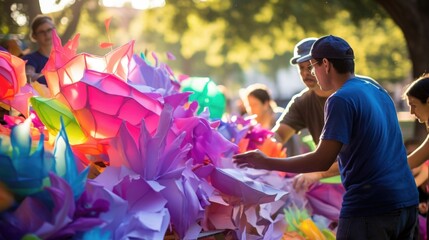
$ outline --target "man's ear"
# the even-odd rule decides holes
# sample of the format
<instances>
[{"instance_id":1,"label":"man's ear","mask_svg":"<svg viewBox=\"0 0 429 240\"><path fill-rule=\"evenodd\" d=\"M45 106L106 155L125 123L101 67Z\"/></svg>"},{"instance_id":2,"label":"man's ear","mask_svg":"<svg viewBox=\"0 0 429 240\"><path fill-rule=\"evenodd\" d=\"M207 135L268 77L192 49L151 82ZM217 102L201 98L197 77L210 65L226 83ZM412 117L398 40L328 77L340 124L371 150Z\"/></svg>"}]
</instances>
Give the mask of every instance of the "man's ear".
<instances>
[{"instance_id":1,"label":"man's ear","mask_svg":"<svg viewBox=\"0 0 429 240\"><path fill-rule=\"evenodd\" d=\"M328 59L324 58L323 57L322 62L326 73L329 73L330 69L330 67L331 67Z\"/></svg>"},{"instance_id":2,"label":"man's ear","mask_svg":"<svg viewBox=\"0 0 429 240\"><path fill-rule=\"evenodd\" d=\"M322 61L324 64L329 64L329 60L327 58L323 58Z\"/></svg>"}]
</instances>

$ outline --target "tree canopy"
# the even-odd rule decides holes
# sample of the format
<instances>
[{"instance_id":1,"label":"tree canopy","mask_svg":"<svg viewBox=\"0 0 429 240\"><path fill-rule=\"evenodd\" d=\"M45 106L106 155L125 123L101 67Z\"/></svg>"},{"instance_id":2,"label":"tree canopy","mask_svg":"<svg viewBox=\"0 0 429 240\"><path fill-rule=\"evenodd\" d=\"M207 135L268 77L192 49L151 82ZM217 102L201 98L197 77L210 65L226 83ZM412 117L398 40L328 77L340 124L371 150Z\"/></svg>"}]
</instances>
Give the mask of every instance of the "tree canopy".
<instances>
[{"instance_id":1,"label":"tree canopy","mask_svg":"<svg viewBox=\"0 0 429 240\"><path fill-rule=\"evenodd\" d=\"M193 0L167 0L164 7L141 11L126 6L122 8L102 8L96 0L75 0L73 4L61 12L51 14L56 20L59 32L64 42L77 33L81 33L80 51L103 55L106 51L97 46L102 42L111 41L118 46L135 38L136 50L143 52L155 52L161 55L171 51L178 59L169 63L175 71L191 75L210 76L222 83L232 78L241 79L241 72L254 67L272 77L279 68L287 67L296 42L303 38L312 36L317 37L329 34L338 35L346 39L355 50L357 73L370 76L381 82L390 82L401 81L407 77L420 75L426 66L414 61L421 61L423 53L418 54L410 45L421 44L421 40L417 41L416 31L412 31L408 37L404 35L404 27L399 16L391 14L399 9L390 10L386 1L380 0L345 1L337 0L310 0L306 1L294 0L283 1L279 0L256 1L240 0L209 0L205 1ZM0 6L11 11L1 16L1 34L15 33L28 34L28 24L37 13L30 9L40 9L32 5L39 1L2 0ZM392 5L406 5L405 11L417 11L422 1L409 1L405 3L399 0L394 0ZM104 20L112 16L109 34L104 27ZM18 25L18 14L27 18L27 25Z\"/></svg>"}]
</instances>

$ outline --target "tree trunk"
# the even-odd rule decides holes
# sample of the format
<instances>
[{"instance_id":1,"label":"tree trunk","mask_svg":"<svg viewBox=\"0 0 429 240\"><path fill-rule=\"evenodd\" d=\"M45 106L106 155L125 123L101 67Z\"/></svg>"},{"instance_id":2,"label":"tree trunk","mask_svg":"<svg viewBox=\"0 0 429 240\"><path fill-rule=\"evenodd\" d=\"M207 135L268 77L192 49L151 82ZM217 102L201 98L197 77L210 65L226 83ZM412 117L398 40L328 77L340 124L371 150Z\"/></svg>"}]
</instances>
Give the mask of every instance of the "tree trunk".
<instances>
[{"instance_id":1,"label":"tree trunk","mask_svg":"<svg viewBox=\"0 0 429 240\"><path fill-rule=\"evenodd\" d=\"M400 28L404 35L412 64L412 72L414 79L425 73L429 72L429 59L426 54L429 53L429 1L425 0L374 0L382 6Z\"/></svg>"},{"instance_id":2,"label":"tree trunk","mask_svg":"<svg viewBox=\"0 0 429 240\"><path fill-rule=\"evenodd\" d=\"M429 73L429 59L427 55L429 52L429 0L409 0L405 1L401 0L376 0L386 11L401 29L404 35L412 64L413 78L415 79L425 73ZM428 134L425 126L417 121L414 122L414 137L422 142Z\"/></svg>"},{"instance_id":3,"label":"tree trunk","mask_svg":"<svg viewBox=\"0 0 429 240\"><path fill-rule=\"evenodd\" d=\"M61 36L61 40L63 44L65 43L72 38L72 37L76 32L77 27L80 19L80 13L85 2L86 1L80 0L76 0L74 4L70 7L72 12L72 18L63 34Z\"/></svg>"}]
</instances>

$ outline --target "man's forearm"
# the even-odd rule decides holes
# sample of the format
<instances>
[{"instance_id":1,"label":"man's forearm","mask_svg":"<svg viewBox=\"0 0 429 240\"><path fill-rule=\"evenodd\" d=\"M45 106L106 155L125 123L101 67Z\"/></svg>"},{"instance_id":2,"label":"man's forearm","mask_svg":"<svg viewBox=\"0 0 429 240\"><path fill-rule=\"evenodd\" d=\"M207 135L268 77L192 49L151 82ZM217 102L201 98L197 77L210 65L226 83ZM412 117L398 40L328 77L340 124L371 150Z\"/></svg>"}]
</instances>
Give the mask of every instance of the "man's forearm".
<instances>
[{"instance_id":1,"label":"man's forearm","mask_svg":"<svg viewBox=\"0 0 429 240\"><path fill-rule=\"evenodd\" d=\"M339 170L338 161L337 161L332 164L332 165L327 171L321 172L321 178L326 178L336 176L340 174Z\"/></svg>"}]
</instances>

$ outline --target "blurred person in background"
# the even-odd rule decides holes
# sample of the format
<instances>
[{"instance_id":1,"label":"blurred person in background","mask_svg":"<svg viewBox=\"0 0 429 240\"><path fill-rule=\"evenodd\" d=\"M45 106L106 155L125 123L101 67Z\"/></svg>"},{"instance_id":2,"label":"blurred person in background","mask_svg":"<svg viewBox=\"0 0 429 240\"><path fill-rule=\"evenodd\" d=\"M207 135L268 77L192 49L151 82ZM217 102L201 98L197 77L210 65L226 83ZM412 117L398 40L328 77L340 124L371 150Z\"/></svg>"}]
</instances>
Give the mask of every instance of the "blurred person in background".
<instances>
[{"instance_id":1,"label":"blurred person in background","mask_svg":"<svg viewBox=\"0 0 429 240\"><path fill-rule=\"evenodd\" d=\"M6 35L2 40L0 45L4 48L2 49L0 49L8 52L15 56L19 57L23 57L24 55L29 53L29 50L23 43L16 35Z\"/></svg>"},{"instance_id":2,"label":"blurred person in background","mask_svg":"<svg viewBox=\"0 0 429 240\"><path fill-rule=\"evenodd\" d=\"M427 216L428 208L428 183L428 171L429 165L428 161L429 157L429 133L426 138L422 143L415 147L415 150L411 151L408 156L408 161L410 168L414 170L416 183L419 187L420 198L419 210L420 214ZM424 123L428 131L429 129L429 74L425 74L413 82L407 87L404 93L404 97L409 105L410 113L415 116L420 123Z\"/></svg>"},{"instance_id":3,"label":"blurred person in background","mask_svg":"<svg viewBox=\"0 0 429 240\"><path fill-rule=\"evenodd\" d=\"M51 17L44 15L39 15L34 18L32 22L31 27L30 40L38 44L38 49L35 51L22 57L26 61L26 73L28 82L32 82L36 81L42 84L47 85L46 79L41 72L48 60L52 47L52 31L56 28Z\"/></svg>"},{"instance_id":4,"label":"blurred person in background","mask_svg":"<svg viewBox=\"0 0 429 240\"><path fill-rule=\"evenodd\" d=\"M249 86L243 91L240 92L246 111L249 116L254 116L254 120L262 126L262 127L270 130L275 124L283 109L277 106L272 98L268 88L263 84L257 83Z\"/></svg>"},{"instance_id":5,"label":"blurred person in background","mask_svg":"<svg viewBox=\"0 0 429 240\"><path fill-rule=\"evenodd\" d=\"M412 169L412 170L414 177L419 193L419 213L424 216L428 215L427 214L428 208L427 200L428 202L428 192L427 188L428 180L429 160L426 160L424 163L417 167ZM420 141L417 140L417 139L411 138L404 141L404 144L406 148L407 152L408 155L415 151L420 145Z\"/></svg>"}]
</instances>

